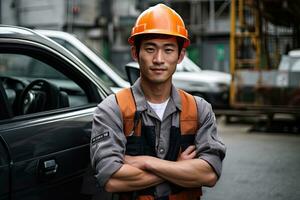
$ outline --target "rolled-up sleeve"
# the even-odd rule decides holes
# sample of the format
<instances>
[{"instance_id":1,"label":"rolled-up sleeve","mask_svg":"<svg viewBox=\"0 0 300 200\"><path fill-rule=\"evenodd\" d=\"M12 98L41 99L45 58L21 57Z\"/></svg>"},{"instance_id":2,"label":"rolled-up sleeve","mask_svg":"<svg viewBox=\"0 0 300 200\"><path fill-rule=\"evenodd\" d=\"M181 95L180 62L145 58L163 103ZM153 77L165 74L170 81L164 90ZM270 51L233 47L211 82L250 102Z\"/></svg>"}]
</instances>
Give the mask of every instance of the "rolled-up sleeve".
<instances>
[{"instance_id":1,"label":"rolled-up sleeve","mask_svg":"<svg viewBox=\"0 0 300 200\"><path fill-rule=\"evenodd\" d=\"M202 159L209 163L213 168L216 173L219 177L221 176L222 166L222 162L225 156L226 152L226 148L220 137L218 136L216 119L212 109L211 105L203 99L195 96L196 100L198 109L198 115L200 128L198 129L195 141L196 148L197 152L197 156Z\"/></svg>"},{"instance_id":2,"label":"rolled-up sleeve","mask_svg":"<svg viewBox=\"0 0 300 200\"><path fill-rule=\"evenodd\" d=\"M91 163L96 172L96 176L99 186L103 187L112 175L114 173L123 165L123 160L125 151L126 139L122 131L122 121L121 114L114 95L111 95L98 105L94 113L93 120L93 124L92 128L90 149Z\"/></svg>"}]
</instances>

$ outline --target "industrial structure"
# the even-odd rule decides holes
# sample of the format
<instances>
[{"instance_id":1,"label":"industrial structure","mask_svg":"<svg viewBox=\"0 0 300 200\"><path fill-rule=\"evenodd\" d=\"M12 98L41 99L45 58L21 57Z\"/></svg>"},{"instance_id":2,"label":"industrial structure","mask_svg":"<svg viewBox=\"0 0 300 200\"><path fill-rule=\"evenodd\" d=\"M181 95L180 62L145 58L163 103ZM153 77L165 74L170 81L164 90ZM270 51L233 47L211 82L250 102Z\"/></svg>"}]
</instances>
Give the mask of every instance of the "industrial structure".
<instances>
[{"instance_id":1,"label":"industrial structure","mask_svg":"<svg viewBox=\"0 0 300 200\"><path fill-rule=\"evenodd\" d=\"M296 68L291 68L289 62L284 55L289 53L290 50L299 48L299 17L300 5L299 1L285 0L237 0L231 2L231 9L230 56L230 62L232 78L230 99L231 105L234 109L243 110L254 110L267 115L271 121L275 113L286 113L293 114L298 118L300 115L300 70L291 70ZM299 54L298 59L300 60Z\"/></svg>"}]
</instances>

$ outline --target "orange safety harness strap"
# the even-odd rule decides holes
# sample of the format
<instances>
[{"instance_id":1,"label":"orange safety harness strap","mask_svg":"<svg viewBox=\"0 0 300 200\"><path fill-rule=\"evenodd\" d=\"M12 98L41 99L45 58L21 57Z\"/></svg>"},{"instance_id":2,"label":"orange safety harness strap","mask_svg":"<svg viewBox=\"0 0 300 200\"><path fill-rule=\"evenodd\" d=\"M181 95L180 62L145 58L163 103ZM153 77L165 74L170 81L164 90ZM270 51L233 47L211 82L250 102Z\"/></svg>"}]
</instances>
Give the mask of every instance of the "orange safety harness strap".
<instances>
[{"instance_id":1,"label":"orange safety harness strap","mask_svg":"<svg viewBox=\"0 0 300 200\"><path fill-rule=\"evenodd\" d=\"M193 96L179 89L178 91L181 98L182 112L181 110L180 117L180 124L181 134L184 135L190 133L196 133L196 132L198 128L198 118L197 107L196 102Z\"/></svg>"},{"instance_id":2,"label":"orange safety harness strap","mask_svg":"<svg viewBox=\"0 0 300 200\"><path fill-rule=\"evenodd\" d=\"M134 120L136 112L136 106L134 98L132 92L130 88L126 88L116 93L116 98L122 114L123 122L123 129L126 136L130 135L134 128L135 128L136 134L140 136L141 124L140 121L137 127L134 127ZM191 133L196 133L198 126L198 122L197 107L196 102L193 96L187 93L182 90L178 90L182 103L182 110L180 114L180 122L181 134L183 135Z\"/></svg>"},{"instance_id":3,"label":"orange safety harness strap","mask_svg":"<svg viewBox=\"0 0 300 200\"><path fill-rule=\"evenodd\" d=\"M141 133L141 124L140 119L136 127L135 126L136 105L131 89L132 88L125 88L116 93L116 96L117 102L120 108L123 120L123 129L125 136L129 136L134 130L135 134L140 135ZM132 129L136 128L135 129L135 130Z\"/></svg>"}]
</instances>

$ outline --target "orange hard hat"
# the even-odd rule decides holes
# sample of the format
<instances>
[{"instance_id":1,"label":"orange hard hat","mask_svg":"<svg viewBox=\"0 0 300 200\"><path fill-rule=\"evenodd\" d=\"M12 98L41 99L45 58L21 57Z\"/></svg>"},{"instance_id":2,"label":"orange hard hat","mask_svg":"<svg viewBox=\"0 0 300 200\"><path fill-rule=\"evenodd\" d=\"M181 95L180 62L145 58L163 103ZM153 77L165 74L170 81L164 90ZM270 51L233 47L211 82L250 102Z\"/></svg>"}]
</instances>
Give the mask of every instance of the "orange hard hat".
<instances>
[{"instance_id":1,"label":"orange hard hat","mask_svg":"<svg viewBox=\"0 0 300 200\"><path fill-rule=\"evenodd\" d=\"M134 45L135 36L143 34L161 34L182 37L184 40L183 48L189 46L190 42L188 36L188 32L181 17L171 8L163 4L158 4L149 8L140 14L136 21L135 26L132 28L131 35L128 40L129 44Z\"/></svg>"}]
</instances>

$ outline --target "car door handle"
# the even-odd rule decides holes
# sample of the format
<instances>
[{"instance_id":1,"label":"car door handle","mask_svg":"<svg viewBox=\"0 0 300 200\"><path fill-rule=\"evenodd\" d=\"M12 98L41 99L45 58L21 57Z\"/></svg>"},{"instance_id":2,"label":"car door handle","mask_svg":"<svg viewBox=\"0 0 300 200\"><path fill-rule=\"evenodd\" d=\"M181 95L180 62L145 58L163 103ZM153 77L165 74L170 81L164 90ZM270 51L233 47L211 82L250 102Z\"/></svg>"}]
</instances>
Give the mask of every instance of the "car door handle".
<instances>
[{"instance_id":1,"label":"car door handle","mask_svg":"<svg viewBox=\"0 0 300 200\"><path fill-rule=\"evenodd\" d=\"M41 166L40 172L41 172L43 176L51 176L57 173L58 165L59 164L57 164L55 159L51 159L49 160L43 161L42 165Z\"/></svg>"}]
</instances>

